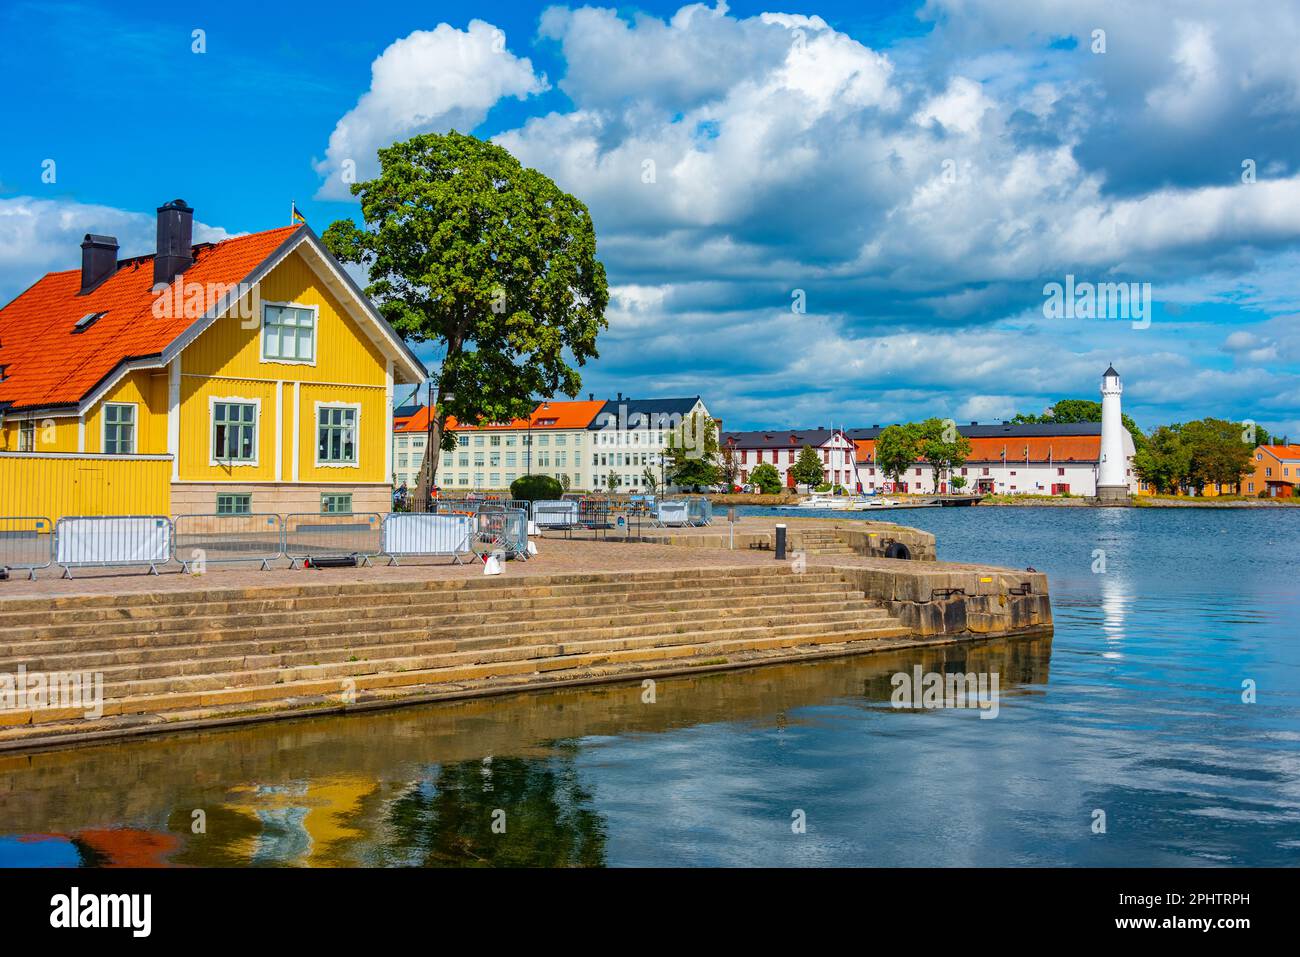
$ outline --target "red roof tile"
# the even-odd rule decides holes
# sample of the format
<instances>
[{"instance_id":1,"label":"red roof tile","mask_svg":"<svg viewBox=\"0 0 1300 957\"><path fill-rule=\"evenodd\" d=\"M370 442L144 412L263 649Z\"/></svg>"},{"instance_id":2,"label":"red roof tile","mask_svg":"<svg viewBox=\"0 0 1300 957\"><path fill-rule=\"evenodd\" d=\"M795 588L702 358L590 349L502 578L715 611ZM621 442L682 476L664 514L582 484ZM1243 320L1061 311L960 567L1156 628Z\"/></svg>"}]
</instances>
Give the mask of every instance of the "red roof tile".
<instances>
[{"instance_id":1,"label":"red roof tile","mask_svg":"<svg viewBox=\"0 0 1300 957\"><path fill-rule=\"evenodd\" d=\"M81 269L49 273L0 311L0 365L7 366L7 376L0 384L0 400L18 408L70 405L79 402L125 360L157 356L198 319L194 314L156 318L153 313L153 256L144 256L121 261L116 272L85 296L79 296ZM204 312L216 301L215 288L242 282L300 226L290 226L194 247L195 262L179 277L186 284L195 283L214 293L203 307ZM72 332L77 322L89 313L106 313L81 333Z\"/></svg>"},{"instance_id":2,"label":"red roof tile","mask_svg":"<svg viewBox=\"0 0 1300 957\"><path fill-rule=\"evenodd\" d=\"M565 401L549 400L547 409L539 402L531 415L533 429L584 429L590 424L605 405L605 401ZM453 417L449 417L446 424L447 431L491 431L529 428L529 418L521 418L505 423L486 423L476 426L462 425ZM429 425L429 407L424 407L404 422L395 418L394 432L427 432Z\"/></svg>"}]
</instances>

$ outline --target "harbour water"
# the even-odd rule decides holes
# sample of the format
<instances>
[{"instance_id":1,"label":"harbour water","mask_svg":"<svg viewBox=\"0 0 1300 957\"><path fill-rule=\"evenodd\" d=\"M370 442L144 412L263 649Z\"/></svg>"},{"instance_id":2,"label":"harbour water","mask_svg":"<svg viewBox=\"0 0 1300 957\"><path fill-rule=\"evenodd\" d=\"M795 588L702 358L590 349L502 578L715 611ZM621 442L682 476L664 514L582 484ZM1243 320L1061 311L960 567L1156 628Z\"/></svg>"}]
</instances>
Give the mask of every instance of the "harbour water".
<instances>
[{"instance_id":1,"label":"harbour water","mask_svg":"<svg viewBox=\"0 0 1300 957\"><path fill-rule=\"evenodd\" d=\"M640 684L545 693L173 736L45 754L0 756L0 865L82 864L267 865L1294 865L1300 861L1300 514L1298 510L1126 509L981 507L894 512L888 518L936 532L940 558L1034 567L1051 577L1055 635L659 681L651 697ZM992 720L972 708L905 710L891 706L892 677L920 666L924 672L998 673L1001 701Z\"/></svg>"}]
</instances>

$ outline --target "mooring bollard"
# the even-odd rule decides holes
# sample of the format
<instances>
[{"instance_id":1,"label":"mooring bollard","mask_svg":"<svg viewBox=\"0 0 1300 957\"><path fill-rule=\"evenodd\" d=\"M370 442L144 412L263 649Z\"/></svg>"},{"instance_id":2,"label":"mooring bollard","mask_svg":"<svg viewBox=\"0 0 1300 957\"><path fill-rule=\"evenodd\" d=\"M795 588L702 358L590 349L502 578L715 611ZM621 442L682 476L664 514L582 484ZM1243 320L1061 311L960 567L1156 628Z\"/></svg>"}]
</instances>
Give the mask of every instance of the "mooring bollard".
<instances>
[{"instance_id":1,"label":"mooring bollard","mask_svg":"<svg viewBox=\"0 0 1300 957\"><path fill-rule=\"evenodd\" d=\"M775 556L777 560L784 560L786 553L786 525L778 523L775 527Z\"/></svg>"},{"instance_id":2,"label":"mooring bollard","mask_svg":"<svg viewBox=\"0 0 1300 957\"><path fill-rule=\"evenodd\" d=\"M729 548L734 550L734 529L737 518L736 510L734 506L728 508L727 518L730 528Z\"/></svg>"}]
</instances>

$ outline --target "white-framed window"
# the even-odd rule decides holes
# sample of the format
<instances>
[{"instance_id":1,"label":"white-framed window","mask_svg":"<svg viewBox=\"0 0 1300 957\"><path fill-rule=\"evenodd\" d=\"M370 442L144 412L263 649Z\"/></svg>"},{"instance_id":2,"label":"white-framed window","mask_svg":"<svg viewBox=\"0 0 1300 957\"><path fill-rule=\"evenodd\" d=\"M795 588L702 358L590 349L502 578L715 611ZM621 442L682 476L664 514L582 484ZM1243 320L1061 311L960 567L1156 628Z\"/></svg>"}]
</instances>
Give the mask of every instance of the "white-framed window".
<instances>
[{"instance_id":1,"label":"white-framed window","mask_svg":"<svg viewBox=\"0 0 1300 957\"><path fill-rule=\"evenodd\" d=\"M269 303L263 303L261 355L263 361L272 362L314 364L316 355L316 336L318 313L317 307L290 303Z\"/></svg>"},{"instance_id":2,"label":"white-framed window","mask_svg":"<svg viewBox=\"0 0 1300 957\"><path fill-rule=\"evenodd\" d=\"M18 444L18 451L23 452L34 452L36 441L36 425L35 420L27 420L19 423Z\"/></svg>"},{"instance_id":3,"label":"white-framed window","mask_svg":"<svg viewBox=\"0 0 1300 957\"><path fill-rule=\"evenodd\" d=\"M233 514L251 514L251 493L217 493L216 511L218 515Z\"/></svg>"},{"instance_id":4,"label":"white-framed window","mask_svg":"<svg viewBox=\"0 0 1300 957\"><path fill-rule=\"evenodd\" d=\"M105 454L131 455L136 453L136 405L132 403L105 403L103 408L102 447Z\"/></svg>"},{"instance_id":5,"label":"white-framed window","mask_svg":"<svg viewBox=\"0 0 1300 957\"><path fill-rule=\"evenodd\" d=\"M339 403L316 403L317 440L316 445L316 466L359 467L358 441L360 409L359 404Z\"/></svg>"},{"instance_id":6,"label":"white-framed window","mask_svg":"<svg viewBox=\"0 0 1300 957\"><path fill-rule=\"evenodd\" d=\"M326 492L321 495L321 514L328 514L338 513L351 514L353 509L352 498L352 493L338 493Z\"/></svg>"},{"instance_id":7,"label":"white-framed window","mask_svg":"<svg viewBox=\"0 0 1300 957\"><path fill-rule=\"evenodd\" d=\"M260 399L249 399L238 397L210 397L210 419L212 424L211 465L258 465L258 429L260 418Z\"/></svg>"}]
</instances>

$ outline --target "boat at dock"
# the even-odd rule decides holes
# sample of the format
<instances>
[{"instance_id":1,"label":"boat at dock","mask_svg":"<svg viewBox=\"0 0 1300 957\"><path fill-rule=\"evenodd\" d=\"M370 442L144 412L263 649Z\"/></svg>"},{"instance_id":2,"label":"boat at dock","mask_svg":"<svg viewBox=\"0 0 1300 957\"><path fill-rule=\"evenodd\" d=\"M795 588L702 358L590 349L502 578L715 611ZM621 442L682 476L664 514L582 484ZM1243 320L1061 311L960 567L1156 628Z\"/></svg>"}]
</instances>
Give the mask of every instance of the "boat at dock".
<instances>
[{"instance_id":1,"label":"boat at dock","mask_svg":"<svg viewBox=\"0 0 1300 957\"><path fill-rule=\"evenodd\" d=\"M807 499L793 505L774 506L775 509L785 511L870 511L932 507L938 507L939 501L901 501L880 497L834 495L814 493Z\"/></svg>"}]
</instances>

